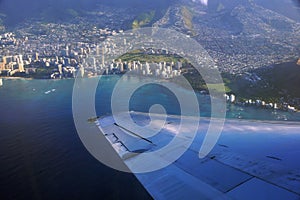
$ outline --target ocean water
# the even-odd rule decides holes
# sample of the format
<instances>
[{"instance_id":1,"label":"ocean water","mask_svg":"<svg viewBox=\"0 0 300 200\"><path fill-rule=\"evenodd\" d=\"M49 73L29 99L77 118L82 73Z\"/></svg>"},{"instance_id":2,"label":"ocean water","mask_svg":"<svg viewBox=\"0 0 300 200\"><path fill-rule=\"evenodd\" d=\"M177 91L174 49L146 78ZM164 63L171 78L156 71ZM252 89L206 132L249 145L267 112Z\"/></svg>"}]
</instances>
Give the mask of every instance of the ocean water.
<instances>
[{"instance_id":1,"label":"ocean water","mask_svg":"<svg viewBox=\"0 0 300 200\"><path fill-rule=\"evenodd\" d=\"M132 199L147 199L151 198L139 182L135 179L134 175L116 171L102 164L90 155L82 144L76 132L72 114L72 92L74 80L70 79L62 80L44 80L4 79L0 91L0 199ZM130 110L147 112L153 104L162 104L169 114L180 114L179 103L173 93L166 88L155 84L151 84L138 89L131 98L129 106ZM236 118L266 120L281 120L300 121L299 113L277 112L249 107L243 107L227 105L227 118ZM119 78L118 76L106 76L101 79L95 98L97 114L102 115L109 114L111 110L110 106L112 91ZM210 116L210 97L197 94L200 104L201 116ZM127 80L127 84L135 83L143 80L133 77Z\"/></svg>"}]
</instances>

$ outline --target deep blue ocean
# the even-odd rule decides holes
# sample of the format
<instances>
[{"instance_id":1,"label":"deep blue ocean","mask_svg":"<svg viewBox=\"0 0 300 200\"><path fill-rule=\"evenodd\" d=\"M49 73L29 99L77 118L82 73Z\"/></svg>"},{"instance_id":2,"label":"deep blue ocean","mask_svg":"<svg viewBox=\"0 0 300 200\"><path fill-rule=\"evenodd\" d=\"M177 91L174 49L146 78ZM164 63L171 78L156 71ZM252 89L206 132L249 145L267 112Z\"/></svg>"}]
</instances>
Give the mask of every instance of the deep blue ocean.
<instances>
[{"instance_id":1,"label":"deep blue ocean","mask_svg":"<svg viewBox=\"0 0 300 200\"><path fill-rule=\"evenodd\" d=\"M139 182L135 179L134 175L116 171L105 166L90 155L82 144L77 134L72 115L72 93L74 80L70 79L60 80L40 80L4 79L3 84L0 88L0 199L132 199L150 199L149 195ZM169 114L176 114L180 113L179 104L174 95L168 89L161 86L152 84L144 86L135 92L130 101L130 110L147 112L151 105L159 103L163 105ZM300 121L300 114L246 107L227 105L227 118L235 118L265 120L283 120ZM106 76L101 79L95 98L97 115L105 115L111 112L110 104L112 91L119 78L118 76ZM200 104L201 116L210 116L210 100L208 96L197 94ZM129 84L142 80L134 77L127 80Z\"/></svg>"}]
</instances>

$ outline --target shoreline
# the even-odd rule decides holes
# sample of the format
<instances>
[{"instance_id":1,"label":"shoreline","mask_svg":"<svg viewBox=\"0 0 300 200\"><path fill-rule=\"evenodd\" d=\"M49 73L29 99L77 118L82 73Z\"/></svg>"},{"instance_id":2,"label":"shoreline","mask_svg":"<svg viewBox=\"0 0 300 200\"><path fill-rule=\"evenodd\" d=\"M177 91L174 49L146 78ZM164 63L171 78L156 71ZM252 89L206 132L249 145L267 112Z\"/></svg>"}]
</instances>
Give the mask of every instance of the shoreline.
<instances>
[{"instance_id":1,"label":"shoreline","mask_svg":"<svg viewBox=\"0 0 300 200\"><path fill-rule=\"evenodd\" d=\"M6 80L4 79L9 80L34 80L34 78L19 77L4 77L0 76L0 79Z\"/></svg>"},{"instance_id":2,"label":"shoreline","mask_svg":"<svg viewBox=\"0 0 300 200\"><path fill-rule=\"evenodd\" d=\"M56 81L63 80L68 79L66 80L76 79L79 77L72 78L54 79L49 78L45 79L32 78L20 77L4 77L0 76L0 79L13 80L52 80ZM175 82L177 81L172 81L172 79L158 79L155 77L151 77L153 78L160 81L161 82L170 83L168 84L173 84L183 89L190 91L190 89L184 87L179 83ZM111 76L116 76L120 77L124 74L104 74L100 75L86 76L79 79L81 79L98 78L102 76L108 77ZM197 90L193 89L194 92L201 95L209 95L208 91L204 91L208 93L203 93L203 90ZM242 104L246 102L236 102L236 103L232 103L234 104L240 106L244 107L253 106L251 105L244 105ZM286 110L282 109L269 109L270 111L275 110L286 112L290 113L291 111ZM296 110L291 113L300 113L300 110L296 109ZM142 78L152 78L147 76L146 76ZM130 75L130 76L139 77L139 76ZM261 108L257 107L260 109L268 109L266 108ZM228 104L233 104L231 103Z\"/></svg>"}]
</instances>

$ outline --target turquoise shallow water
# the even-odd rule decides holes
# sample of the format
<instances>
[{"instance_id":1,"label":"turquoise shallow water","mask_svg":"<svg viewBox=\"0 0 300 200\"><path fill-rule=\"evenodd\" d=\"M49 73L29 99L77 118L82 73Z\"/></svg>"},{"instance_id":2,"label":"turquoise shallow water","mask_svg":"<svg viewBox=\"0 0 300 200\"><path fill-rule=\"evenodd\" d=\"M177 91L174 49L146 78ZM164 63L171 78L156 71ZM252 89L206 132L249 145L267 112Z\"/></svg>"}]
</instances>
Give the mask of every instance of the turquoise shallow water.
<instances>
[{"instance_id":1,"label":"turquoise shallow water","mask_svg":"<svg viewBox=\"0 0 300 200\"><path fill-rule=\"evenodd\" d=\"M129 198L133 199L149 198L147 193L133 175L119 172L102 165L87 152L77 135L72 116L72 92L74 80L25 80L21 79L13 80L4 79L0 91L0 199L76 199L80 198L91 199L120 199ZM180 114L179 103L171 92L166 88L153 84L144 86L135 92L130 101L130 110L147 112L153 104L162 104L169 114ZM300 113L276 112L248 107L240 107L232 105L227 105L227 118L236 118L266 120L272 120L285 119L293 121L300 121ZM96 108L98 116L111 113L110 102L114 85L118 80L119 76L107 76L102 78L96 94ZM198 95L200 106L201 116L210 116L210 100L208 96ZM133 77L127 80L127 84L135 83L143 80Z\"/></svg>"}]
</instances>

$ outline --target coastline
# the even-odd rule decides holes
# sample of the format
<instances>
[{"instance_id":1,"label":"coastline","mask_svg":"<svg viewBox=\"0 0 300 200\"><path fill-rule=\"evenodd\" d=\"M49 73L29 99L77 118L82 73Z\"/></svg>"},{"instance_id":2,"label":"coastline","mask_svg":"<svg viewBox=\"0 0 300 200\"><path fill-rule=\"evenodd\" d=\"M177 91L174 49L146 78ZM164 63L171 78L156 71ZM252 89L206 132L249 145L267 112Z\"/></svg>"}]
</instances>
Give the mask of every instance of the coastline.
<instances>
[{"instance_id":1,"label":"coastline","mask_svg":"<svg viewBox=\"0 0 300 200\"><path fill-rule=\"evenodd\" d=\"M0 79L6 80L4 79L9 80L34 80L34 78L19 77L12 77L2 76L4 77L0 76Z\"/></svg>"},{"instance_id":2,"label":"coastline","mask_svg":"<svg viewBox=\"0 0 300 200\"><path fill-rule=\"evenodd\" d=\"M80 77L78 77L72 78L71 77L67 78L59 79L51 79L49 78L45 79L41 79L29 77L14 77L0 76L0 79L7 80L53 80L57 81L67 79L76 79ZM191 91L190 88L187 88L183 86L178 82L171 78L172 79L160 79L156 77L152 77L144 76L142 77L146 79L148 78L153 79L153 78L160 82L162 82L177 86L182 89L186 90ZM96 75L88 76L81 77L80 78L84 79L89 78L95 78L103 76L107 77L112 76L118 76L120 77L124 74L104 74L100 75ZM291 112L299 114L300 112L300 110L297 109L293 111L286 110L281 108L276 109L272 108L274 109L269 108L256 106L257 108L262 109L267 109L271 111L273 110L277 110L285 112ZM246 105L246 103L242 101L236 101L234 102L226 102L229 104L233 104L244 107L253 106L253 107L256 105ZM209 95L209 91L205 89L202 90L198 89L193 89L193 90L196 94L205 95ZM139 77L141 77L140 76L133 74L132 74L128 76Z\"/></svg>"}]
</instances>

